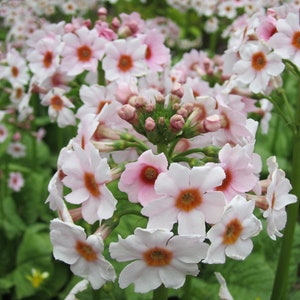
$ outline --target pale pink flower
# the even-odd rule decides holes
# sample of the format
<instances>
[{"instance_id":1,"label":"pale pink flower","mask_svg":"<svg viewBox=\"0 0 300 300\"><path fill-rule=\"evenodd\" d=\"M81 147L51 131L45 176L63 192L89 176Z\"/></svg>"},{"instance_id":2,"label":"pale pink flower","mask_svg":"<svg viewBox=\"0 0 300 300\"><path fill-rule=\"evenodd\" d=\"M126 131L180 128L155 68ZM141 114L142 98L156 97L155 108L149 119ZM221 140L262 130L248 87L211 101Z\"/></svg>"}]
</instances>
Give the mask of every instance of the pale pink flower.
<instances>
[{"instance_id":1,"label":"pale pink flower","mask_svg":"<svg viewBox=\"0 0 300 300\"><path fill-rule=\"evenodd\" d=\"M76 294L85 290L88 288L89 281L85 279L84 279L75 284L75 285L70 291L68 295L66 296L65 300L76 300Z\"/></svg>"},{"instance_id":2,"label":"pale pink flower","mask_svg":"<svg viewBox=\"0 0 300 300\"><path fill-rule=\"evenodd\" d=\"M276 23L276 27L278 32L273 35L269 40L268 43L280 57L291 60L299 69L300 67L300 31L299 16L298 12L296 13L289 13L285 19L279 19Z\"/></svg>"},{"instance_id":3,"label":"pale pink flower","mask_svg":"<svg viewBox=\"0 0 300 300\"><path fill-rule=\"evenodd\" d=\"M223 276L219 272L215 272L215 275L220 285L219 294L220 300L234 300L227 287L226 281Z\"/></svg>"},{"instance_id":4,"label":"pale pink flower","mask_svg":"<svg viewBox=\"0 0 300 300\"><path fill-rule=\"evenodd\" d=\"M7 153L13 157L14 158L20 158L25 156L26 154L26 146L23 144L19 142L13 142L9 144L7 149Z\"/></svg>"},{"instance_id":5,"label":"pale pink flower","mask_svg":"<svg viewBox=\"0 0 300 300\"><path fill-rule=\"evenodd\" d=\"M172 229L174 223L178 222L178 233L183 235L196 234L203 237L205 236L205 222L213 224L219 221L223 213L225 203L225 198L222 192L213 191L214 188L221 184L225 174L221 167L212 168L208 166L194 167L190 169L177 163L172 163L168 171L160 174L155 183L155 192L162 197L150 202L142 209L141 213L149 218L148 224L148 228L163 228Z\"/></svg>"},{"instance_id":6,"label":"pale pink flower","mask_svg":"<svg viewBox=\"0 0 300 300\"><path fill-rule=\"evenodd\" d=\"M8 131L5 125L4 124L0 124L0 143L3 143L6 139L8 136Z\"/></svg>"},{"instance_id":7,"label":"pale pink flower","mask_svg":"<svg viewBox=\"0 0 300 300\"><path fill-rule=\"evenodd\" d=\"M149 69L153 71L162 71L165 66L169 64L170 60L170 49L165 46L164 43L164 37L159 31L155 30L151 30L144 35L142 37L143 43L147 46L146 51L145 58Z\"/></svg>"},{"instance_id":8,"label":"pale pink flower","mask_svg":"<svg viewBox=\"0 0 300 300\"><path fill-rule=\"evenodd\" d=\"M5 78L10 82L13 87L19 87L28 84L29 78L28 68L26 64L26 61L20 54L16 49L13 48L8 51L6 58L7 66L0 66L0 72L1 70L0 78Z\"/></svg>"},{"instance_id":9,"label":"pale pink flower","mask_svg":"<svg viewBox=\"0 0 300 300\"><path fill-rule=\"evenodd\" d=\"M250 191L258 182L259 178L255 174L255 169L252 163L252 159L248 152L246 148L237 145L233 147L229 144L225 144L219 152L219 158L220 164L215 164L222 167L224 171L226 176L220 186L216 187L216 190L223 192L228 202L230 202L233 197L239 194L244 196L246 192Z\"/></svg>"},{"instance_id":10,"label":"pale pink flower","mask_svg":"<svg viewBox=\"0 0 300 300\"><path fill-rule=\"evenodd\" d=\"M286 178L283 170L278 169L278 165L275 157L270 157L267 161L269 172L269 178L271 181L267 189L266 200L268 204L268 208L264 211L263 215L267 220L267 232L271 239L276 240L276 236L282 237L282 233L280 231L285 227L287 219L286 206L293 203L297 202L297 197L289 193L292 188L290 181Z\"/></svg>"},{"instance_id":11,"label":"pale pink flower","mask_svg":"<svg viewBox=\"0 0 300 300\"><path fill-rule=\"evenodd\" d=\"M44 96L42 98L41 104L45 106L48 106L48 113L50 118L52 122L56 120L59 127L65 127L69 125L75 125L76 123L75 116L72 110L70 109L74 108L74 106L72 102L65 96L65 91L59 88L54 88L51 90Z\"/></svg>"},{"instance_id":12,"label":"pale pink flower","mask_svg":"<svg viewBox=\"0 0 300 300\"><path fill-rule=\"evenodd\" d=\"M144 293L148 292L157 288L163 283L164 287L178 289L184 284L186 275L196 276L199 272L197 264L205 257L207 249L207 244L203 243L202 240L195 236L178 236L165 229L148 229L136 228L133 235L128 236L126 239L119 238L118 242L111 243L109 249L111 257L121 262L128 261L134 261L129 264L121 271L119 279L119 284L121 288L125 288L133 283L135 287L135 292Z\"/></svg>"},{"instance_id":13,"label":"pale pink flower","mask_svg":"<svg viewBox=\"0 0 300 300\"><path fill-rule=\"evenodd\" d=\"M119 39L112 42L106 44L105 50L106 54L102 62L102 65L105 72L105 78L110 81L121 80L129 82L132 77L137 77L145 75L147 70L145 57L146 51L146 45L142 44L141 39L139 38L134 38L130 40L125 40Z\"/></svg>"},{"instance_id":14,"label":"pale pink flower","mask_svg":"<svg viewBox=\"0 0 300 300\"><path fill-rule=\"evenodd\" d=\"M144 32L145 22L141 17L140 14L136 12L132 12L131 14L122 13L119 15L121 20L121 22L120 26L118 30L118 34L125 37L130 36L135 36L139 33Z\"/></svg>"},{"instance_id":15,"label":"pale pink flower","mask_svg":"<svg viewBox=\"0 0 300 300\"><path fill-rule=\"evenodd\" d=\"M66 201L75 204L82 204L82 217L89 223L93 223L98 220L107 219L111 217L115 209L117 201L107 187L106 184L111 178L110 169L106 159L101 158L95 147L89 143L86 145L84 151L79 145L75 144L73 145L74 151L68 155L62 163L61 169L65 175L62 182L73 191L65 196Z\"/></svg>"},{"instance_id":16,"label":"pale pink flower","mask_svg":"<svg viewBox=\"0 0 300 300\"><path fill-rule=\"evenodd\" d=\"M58 219L51 220L50 229L50 237L53 248L53 254L55 258L69 264L72 272L76 275L86 279L89 281L94 289L99 289L108 281L114 281L116 276L113 266L105 259L102 253L104 249L103 239L102 239L101 234L94 234L87 237L82 227L68 222L64 222Z\"/></svg>"},{"instance_id":17,"label":"pale pink flower","mask_svg":"<svg viewBox=\"0 0 300 300\"><path fill-rule=\"evenodd\" d=\"M255 93L264 92L271 78L272 78L281 74L285 67L280 57L275 53L270 51L270 50L265 44L257 42L248 42L241 47L239 51L240 59L234 64L233 68L233 72L238 75L238 80L244 84L249 85L250 90Z\"/></svg>"},{"instance_id":18,"label":"pale pink flower","mask_svg":"<svg viewBox=\"0 0 300 300\"><path fill-rule=\"evenodd\" d=\"M24 179L22 173L18 172L10 172L9 175L8 183L8 187L12 189L13 191L18 192L19 192L24 185Z\"/></svg>"},{"instance_id":19,"label":"pale pink flower","mask_svg":"<svg viewBox=\"0 0 300 300\"><path fill-rule=\"evenodd\" d=\"M115 100L113 87L111 85L105 86L101 86L97 84L94 84L89 86L85 85L82 85L79 92L80 98L83 102L83 105L80 106L77 112L76 116L81 119L85 114L91 113L97 115L100 113L105 104L109 104Z\"/></svg>"},{"instance_id":20,"label":"pale pink flower","mask_svg":"<svg viewBox=\"0 0 300 300\"><path fill-rule=\"evenodd\" d=\"M137 161L126 164L125 169L122 174L119 182L118 186L120 190L127 193L129 201L134 202L138 202L144 206L150 202L158 198L158 196L154 189L154 185L157 178L160 173L167 171L168 163L167 159L163 153L154 156L153 151L149 150L140 155Z\"/></svg>"},{"instance_id":21,"label":"pale pink flower","mask_svg":"<svg viewBox=\"0 0 300 300\"><path fill-rule=\"evenodd\" d=\"M208 250L207 256L204 262L210 264L225 263L226 256L236 260L244 260L251 252L253 248L251 237L256 236L262 229L261 221L254 216L253 211L255 207L255 201L247 201L244 197L237 195L232 200L225 210L221 220L216 224L211 227L207 234L207 238L212 242Z\"/></svg>"},{"instance_id":22,"label":"pale pink flower","mask_svg":"<svg viewBox=\"0 0 300 300\"><path fill-rule=\"evenodd\" d=\"M45 78L52 75L57 69L59 65L62 46L61 37L59 35L52 37L44 37L38 41L34 47L28 50L27 58L29 62L29 67L32 72L39 78Z\"/></svg>"},{"instance_id":23,"label":"pale pink flower","mask_svg":"<svg viewBox=\"0 0 300 300\"><path fill-rule=\"evenodd\" d=\"M64 45L62 52L61 70L67 72L67 75L77 75L86 70L96 72L98 65L99 60L101 60L104 54L104 47L106 40L98 35L98 32L94 29L90 30L86 27L82 27L74 33L68 33L63 37Z\"/></svg>"}]
</instances>

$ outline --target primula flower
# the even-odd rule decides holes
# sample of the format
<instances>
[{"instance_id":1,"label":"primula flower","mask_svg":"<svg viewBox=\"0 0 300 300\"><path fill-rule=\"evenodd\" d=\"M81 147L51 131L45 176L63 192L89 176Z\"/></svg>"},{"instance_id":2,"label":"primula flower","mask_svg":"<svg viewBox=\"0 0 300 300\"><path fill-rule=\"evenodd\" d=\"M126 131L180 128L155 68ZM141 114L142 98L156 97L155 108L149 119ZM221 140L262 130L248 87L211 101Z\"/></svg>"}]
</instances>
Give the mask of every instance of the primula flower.
<instances>
[{"instance_id":1,"label":"primula flower","mask_svg":"<svg viewBox=\"0 0 300 300\"><path fill-rule=\"evenodd\" d=\"M4 124L0 124L0 143L3 143L6 139L8 136L8 131L5 125Z\"/></svg>"},{"instance_id":2,"label":"primula flower","mask_svg":"<svg viewBox=\"0 0 300 300\"><path fill-rule=\"evenodd\" d=\"M269 39L268 43L280 57L291 60L299 69L300 67L300 34L299 13L289 13L285 19L280 19L276 22L276 26L277 32Z\"/></svg>"},{"instance_id":3,"label":"primula flower","mask_svg":"<svg viewBox=\"0 0 300 300\"><path fill-rule=\"evenodd\" d=\"M82 27L75 32L77 33L67 33L63 38L65 45L62 51L62 55L61 70L67 72L67 75L77 75L86 70L96 72L98 65L99 60L101 60L104 54L104 47L106 40L98 35L98 32L94 29L90 30L86 27Z\"/></svg>"},{"instance_id":4,"label":"primula flower","mask_svg":"<svg viewBox=\"0 0 300 300\"><path fill-rule=\"evenodd\" d=\"M84 151L78 144L73 144L74 152L69 154L63 162L61 167L65 176L62 181L67 187L71 188L71 192L65 196L66 201L75 204L82 204L82 217L89 223L93 223L98 220L110 218L115 210L116 200L105 184L105 183L111 179L110 169L106 159L101 158L95 147L89 143L86 145Z\"/></svg>"},{"instance_id":5,"label":"primula flower","mask_svg":"<svg viewBox=\"0 0 300 300\"><path fill-rule=\"evenodd\" d=\"M23 144L19 142L13 142L8 145L7 152L8 154L15 158L20 158L25 156L26 154L26 146Z\"/></svg>"},{"instance_id":6,"label":"primula flower","mask_svg":"<svg viewBox=\"0 0 300 300\"><path fill-rule=\"evenodd\" d=\"M272 77L280 75L284 68L285 67L280 57L275 53L270 51L270 50L265 44L252 42L248 42L241 47L239 52L240 58L234 65L232 71L238 75L238 80L245 84L249 84L250 90L255 93L264 92L267 87L269 81Z\"/></svg>"},{"instance_id":7,"label":"primula flower","mask_svg":"<svg viewBox=\"0 0 300 300\"><path fill-rule=\"evenodd\" d=\"M269 178L271 181L267 189L266 200L268 204L268 208L264 211L263 215L267 220L267 232L271 239L276 240L276 236L282 237L282 233L279 232L285 227L287 219L287 214L285 208L288 205L296 202L298 198L294 195L288 193L292 188L289 180L285 176L285 172L279 169L275 157L271 157L267 160L268 168L270 173Z\"/></svg>"},{"instance_id":8,"label":"primula flower","mask_svg":"<svg viewBox=\"0 0 300 300\"><path fill-rule=\"evenodd\" d=\"M143 36L142 35L143 43L147 46L146 50L146 54L145 56L146 62L150 70L155 71L163 71L163 67L169 63L170 61L170 49L166 47L163 43L164 41L164 37L159 31L155 30L152 30L148 32Z\"/></svg>"},{"instance_id":9,"label":"primula flower","mask_svg":"<svg viewBox=\"0 0 300 300\"><path fill-rule=\"evenodd\" d=\"M134 283L136 292L145 293L157 288L162 284L169 288L179 288L184 284L186 275L191 275L196 276L199 271L197 265L206 255L207 248L207 244L203 243L199 237L179 236L174 236L173 233L165 229L146 229L136 228L133 235L128 236L125 240L119 237L118 242L111 243L109 249L111 257L121 262L128 261L133 261L121 271L119 279L119 284L121 288L125 288L132 283Z\"/></svg>"},{"instance_id":10,"label":"primula flower","mask_svg":"<svg viewBox=\"0 0 300 300\"><path fill-rule=\"evenodd\" d=\"M207 256L204 262L212 264L219 263L225 263L226 256L238 260L243 260L250 254L253 248L253 244L250 238L257 235L261 231L262 227L261 222L252 214L255 207L255 201L247 201L244 197L237 195L232 200L225 210L221 220L216 224L211 227L207 234L207 238L212 242L208 250Z\"/></svg>"},{"instance_id":11,"label":"primula flower","mask_svg":"<svg viewBox=\"0 0 300 300\"><path fill-rule=\"evenodd\" d=\"M231 147L230 144L225 144L227 145L223 146L219 153L220 164L215 164L220 166L224 169L226 176L220 186L216 187L216 190L223 192L226 197L227 201L231 201L232 198L238 194L244 195L244 193L249 191L255 186L259 179L254 173L255 170L251 160L251 156L247 153L247 149L237 145L235 147Z\"/></svg>"},{"instance_id":12,"label":"primula flower","mask_svg":"<svg viewBox=\"0 0 300 300\"><path fill-rule=\"evenodd\" d=\"M9 174L8 187L12 189L13 191L18 192L19 192L24 185L24 179L22 173L18 172L10 172Z\"/></svg>"},{"instance_id":13,"label":"primula flower","mask_svg":"<svg viewBox=\"0 0 300 300\"><path fill-rule=\"evenodd\" d=\"M104 249L103 239L102 239L101 234L94 234L87 237L83 228L72 223L64 222L58 219L51 220L50 229L50 237L53 248L53 254L55 258L69 264L72 272L76 275L87 279L91 284L94 289L99 289L108 281L113 281L116 276L112 265L103 257L102 253Z\"/></svg>"},{"instance_id":14,"label":"primula flower","mask_svg":"<svg viewBox=\"0 0 300 300\"><path fill-rule=\"evenodd\" d=\"M146 64L145 56L146 52L146 45L142 43L140 38L134 38L130 40L125 40L119 39L112 42L106 44L105 51L106 55L103 60L102 65L105 72L105 78L110 81L121 80L129 82L132 77L138 77L146 74L147 69Z\"/></svg>"},{"instance_id":15,"label":"primula flower","mask_svg":"<svg viewBox=\"0 0 300 300\"><path fill-rule=\"evenodd\" d=\"M164 154L154 155L152 151L148 150L143 153L139 157L137 161L126 164L125 169L120 178L119 185L118 185L120 190L127 193L129 201L134 202L139 202L144 206L150 202L158 198L158 196L154 189L154 185L157 178L160 173L167 172L168 162Z\"/></svg>"},{"instance_id":16,"label":"primula flower","mask_svg":"<svg viewBox=\"0 0 300 300\"><path fill-rule=\"evenodd\" d=\"M213 224L219 221L223 213L225 202L225 198L222 192L212 190L221 184L225 176L224 170L220 167L213 168L208 166L194 167L190 169L177 163L172 163L168 171L160 174L155 183L155 192L162 197L158 199L150 202L141 211L142 214L149 217L148 228L166 228L171 230L175 222L178 222L178 233L183 235L196 234L204 237L206 232L205 229L205 222Z\"/></svg>"},{"instance_id":17,"label":"primula flower","mask_svg":"<svg viewBox=\"0 0 300 300\"><path fill-rule=\"evenodd\" d=\"M48 113L50 117L51 121L57 120L57 123L59 127L65 127L69 125L75 125L76 123L75 117L73 111L70 109L75 107L74 106L72 102L64 95L65 91L59 88L54 88L48 92L42 99L41 104L49 107L48 109Z\"/></svg>"}]
</instances>

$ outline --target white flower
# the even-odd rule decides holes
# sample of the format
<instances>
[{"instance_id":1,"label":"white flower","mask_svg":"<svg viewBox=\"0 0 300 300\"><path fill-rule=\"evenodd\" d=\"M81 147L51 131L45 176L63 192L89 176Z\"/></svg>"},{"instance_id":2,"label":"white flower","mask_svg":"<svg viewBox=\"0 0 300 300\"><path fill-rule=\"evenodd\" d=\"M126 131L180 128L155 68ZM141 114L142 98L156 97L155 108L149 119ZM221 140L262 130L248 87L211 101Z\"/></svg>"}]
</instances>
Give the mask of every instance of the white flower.
<instances>
[{"instance_id":1,"label":"white flower","mask_svg":"<svg viewBox=\"0 0 300 300\"><path fill-rule=\"evenodd\" d=\"M226 256L238 260L243 260L250 254L253 248L253 244L250 238L257 235L261 231L262 227L261 222L252 214L256 203L253 201L247 201L243 196L238 195L235 196L227 207L220 222L214 225L208 232L207 237L211 242L206 259L203 261L206 263L225 263Z\"/></svg>"},{"instance_id":2,"label":"white flower","mask_svg":"<svg viewBox=\"0 0 300 300\"><path fill-rule=\"evenodd\" d=\"M157 288L162 284L169 288L179 288L184 284L186 275L191 275L196 276L199 271L197 265L206 255L207 248L207 244L203 243L199 237L193 236L174 236L173 233L165 229L145 229L137 228L134 233L125 239L119 238L118 243L111 243L109 250L112 257L121 262L128 261L133 261L121 271L119 279L119 284L121 288L125 288L132 283L134 283L136 292L146 293Z\"/></svg>"},{"instance_id":3,"label":"white flower","mask_svg":"<svg viewBox=\"0 0 300 300\"><path fill-rule=\"evenodd\" d=\"M87 279L91 284L94 289L98 289L104 285L107 281L113 281L116 277L115 272L112 266L102 255L104 248L103 240L100 234L96 234L86 237L86 235L83 228L72 223L64 222L58 219L51 220L50 229L50 238L53 245L53 254L55 258L69 264L72 272L76 275Z\"/></svg>"}]
</instances>

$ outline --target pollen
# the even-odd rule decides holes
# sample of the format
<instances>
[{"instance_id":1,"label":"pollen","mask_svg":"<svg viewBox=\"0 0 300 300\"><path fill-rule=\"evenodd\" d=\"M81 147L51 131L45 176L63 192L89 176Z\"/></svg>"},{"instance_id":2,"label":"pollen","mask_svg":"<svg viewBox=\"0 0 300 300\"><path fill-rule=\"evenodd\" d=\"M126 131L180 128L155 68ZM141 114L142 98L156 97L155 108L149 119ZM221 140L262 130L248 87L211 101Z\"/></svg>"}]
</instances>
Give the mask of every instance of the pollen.
<instances>
[{"instance_id":1,"label":"pollen","mask_svg":"<svg viewBox=\"0 0 300 300\"><path fill-rule=\"evenodd\" d=\"M77 55L79 60L83 62L87 62L91 59L92 55L92 51L91 48L85 45L82 46L77 49Z\"/></svg>"},{"instance_id":2,"label":"pollen","mask_svg":"<svg viewBox=\"0 0 300 300\"><path fill-rule=\"evenodd\" d=\"M187 212L188 212L199 206L202 202L202 197L198 189L190 188L191 189L186 189L180 192L176 199L176 207L181 210Z\"/></svg>"},{"instance_id":3,"label":"pollen","mask_svg":"<svg viewBox=\"0 0 300 300\"><path fill-rule=\"evenodd\" d=\"M78 253L87 261L89 262L93 262L93 261L97 260L97 253L93 248L93 247L86 243L82 241L77 241L76 244L75 248Z\"/></svg>"},{"instance_id":4,"label":"pollen","mask_svg":"<svg viewBox=\"0 0 300 300\"><path fill-rule=\"evenodd\" d=\"M45 67L45 68L49 68L52 64L53 58L53 53L51 51L47 51L44 56L43 63Z\"/></svg>"},{"instance_id":5,"label":"pollen","mask_svg":"<svg viewBox=\"0 0 300 300\"><path fill-rule=\"evenodd\" d=\"M260 71L266 67L267 61L266 57L264 53L260 51L253 54L252 59L252 66L256 71Z\"/></svg>"},{"instance_id":6,"label":"pollen","mask_svg":"<svg viewBox=\"0 0 300 300\"><path fill-rule=\"evenodd\" d=\"M292 40L292 45L299 50L300 50L300 31L298 31L294 33Z\"/></svg>"},{"instance_id":7,"label":"pollen","mask_svg":"<svg viewBox=\"0 0 300 300\"><path fill-rule=\"evenodd\" d=\"M223 236L223 244L229 245L235 243L239 237L243 229L243 227L240 221L236 218L232 220L226 225L226 229Z\"/></svg>"},{"instance_id":8,"label":"pollen","mask_svg":"<svg viewBox=\"0 0 300 300\"><path fill-rule=\"evenodd\" d=\"M144 183L148 184L153 185L159 174L159 171L155 167L147 165L148 166L144 166L140 173L140 177Z\"/></svg>"},{"instance_id":9,"label":"pollen","mask_svg":"<svg viewBox=\"0 0 300 300\"><path fill-rule=\"evenodd\" d=\"M167 249L158 247L153 247L155 248L152 248L143 253L143 256L144 260L148 266L153 267L160 267L165 266L170 264L173 256L172 252Z\"/></svg>"},{"instance_id":10,"label":"pollen","mask_svg":"<svg viewBox=\"0 0 300 300\"><path fill-rule=\"evenodd\" d=\"M85 186L89 192L89 193L95 197L97 197L101 194L100 193L99 187L95 179L95 177L93 173L85 173L84 176L84 180Z\"/></svg>"},{"instance_id":11,"label":"pollen","mask_svg":"<svg viewBox=\"0 0 300 300\"><path fill-rule=\"evenodd\" d=\"M120 71L125 72L129 71L133 66L133 64L132 57L130 55L126 55L124 54L120 56L118 63L118 67Z\"/></svg>"},{"instance_id":12,"label":"pollen","mask_svg":"<svg viewBox=\"0 0 300 300\"><path fill-rule=\"evenodd\" d=\"M51 99L50 101L51 105L51 106L55 111L59 111L64 107L63 102L63 101L60 96L56 95L54 95Z\"/></svg>"},{"instance_id":13,"label":"pollen","mask_svg":"<svg viewBox=\"0 0 300 300\"><path fill-rule=\"evenodd\" d=\"M19 69L15 66L14 65L11 69L11 72L13 77L17 77L19 74Z\"/></svg>"}]
</instances>

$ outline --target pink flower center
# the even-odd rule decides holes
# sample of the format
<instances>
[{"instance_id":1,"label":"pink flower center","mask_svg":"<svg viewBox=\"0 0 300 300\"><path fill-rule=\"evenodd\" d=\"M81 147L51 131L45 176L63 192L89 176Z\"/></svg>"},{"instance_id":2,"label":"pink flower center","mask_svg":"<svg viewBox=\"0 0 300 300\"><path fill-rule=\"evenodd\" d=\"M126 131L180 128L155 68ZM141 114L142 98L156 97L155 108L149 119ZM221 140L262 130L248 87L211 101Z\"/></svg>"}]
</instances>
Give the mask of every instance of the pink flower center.
<instances>
[{"instance_id":1,"label":"pink flower center","mask_svg":"<svg viewBox=\"0 0 300 300\"><path fill-rule=\"evenodd\" d=\"M241 222L237 219L236 218L232 220L226 225L226 229L225 232L223 236L223 244L230 245L230 244L234 244L239 237L243 229Z\"/></svg>"},{"instance_id":2,"label":"pink flower center","mask_svg":"<svg viewBox=\"0 0 300 300\"><path fill-rule=\"evenodd\" d=\"M122 72L126 72L130 70L133 66L133 62L131 57L130 55L126 55L124 54L120 56L118 63L118 67Z\"/></svg>"},{"instance_id":3,"label":"pink flower center","mask_svg":"<svg viewBox=\"0 0 300 300\"><path fill-rule=\"evenodd\" d=\"M97 260L97 254L95 250L88 244L82 241L77 241L76 244L75 248L78 253L86 260L89 262L93 262L93 261Z\"/></svg>"},{"instance_id":4,"label":"pink flower center","mask_svg":"<svg viewBox=\"0 0 300 300\"><path fill-rule=\"evenodd\" d=\"M15 66L14 65L11 69L11 74L12 72L13 77L17 77L19 73L19 69Z\"/></svg>"},{"instance_id":5,"label":"pink flower center","mask_svg":"<svg viewBox=\"0 0 300 300\"><path fill-rule=\"evenodd\" d=\"M157 247L153 247L155 248L152 248L143 253L144 260L148 266L155 267L157 267L169 265L172 259L173 255L170 251L164 248Z\"/></svg>"},{"instance_id":6,"label":"pink flower center","mask_svg":"<svg viewBox=\"0 0 300 300\"><path fill-rule=\"evenodd\" d=\"M47 51L49 52L46 52L44 56L43 63L45 67L45 68L49 68L51 66L53 58L53 53L51 51Z\"/></svg>"},{"instance_id":7,"label":"pink flower center","mask_svg":"<svg viewBox=\"0 0 300 300\"><path fill-rule=\"evenodd\" d=\"M265 54L263 52L259 51L259 52L254 53L252 57L252 67L257 71L261 71L266 66L267 62Z\"/></svg>"},{"instance_id":8,"label":"pink flower center","mask_svg":"<svg viewBox=\"0 0 300 300\"><path fill-rule=\"evenodd\" d=\"M191 189L186 189L181 191L177 197L176 200L176 204L175 204L177 208L183 211L188 212L197 207L202 203L202 197L200 194L199 190L194 188L189 188Z\"/></svg>"},{"instance_id":9,"label":"pink flower center","mask_svg":"<svg viewBox=\"0 0 300 300\"><path fill-rule=\"evenodd\" d=\"M77 49L77 55L79 60L83 62L86 62L90 60L92 56L92 52L91 48L85 45L82 46Z\"/></svg>"},{"instance_id":10,"label":"pink flower center","mask_svg":"<svg viewBox=\"0 0 300 300\"><path fill-rule=\"evenodd\" d=\"M299 50L300 50L300 31L298 31L294 33L292 40L292 45Z\"/></svg>"},{"instance_id":11,"label":"pink flower center","mask_svg":"<svg viewBox=\"0 0 300 300\"><path fill-rule=\"evenodd\" d=\"M140 177L142 181L146 184L153 185L155 182L159 173L158 169L155 168L155 167L147 165L148 166L144 166L140 173Z\"/></svg>"},{"instance_id":12,"label":"pink flower center","mask_svg":"<svg viewBox=\"0 0 300 300\"><path fill-rule=\"evenodd\" d=\"M85 186L90 193L91 194L95 197L97 197L101 194L100 193L99 187L95 179L95 177L93 173L86 173L85 172L84 177Z\"/></svg>"},{"instance_id":13,"label":"pink flower center","mask_svg":"<svg viewBox=\"0 0 300 300\"><path fill-rule=\"evenodd\" d=\"M63 106L63 101L60 96L56 95L52 97L50 101L52 107L55 111L59 111L63 108L64 104Z\"/></svg>"}]
</instances>

